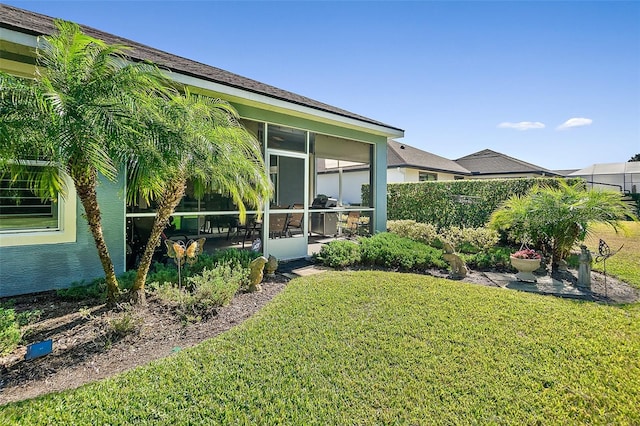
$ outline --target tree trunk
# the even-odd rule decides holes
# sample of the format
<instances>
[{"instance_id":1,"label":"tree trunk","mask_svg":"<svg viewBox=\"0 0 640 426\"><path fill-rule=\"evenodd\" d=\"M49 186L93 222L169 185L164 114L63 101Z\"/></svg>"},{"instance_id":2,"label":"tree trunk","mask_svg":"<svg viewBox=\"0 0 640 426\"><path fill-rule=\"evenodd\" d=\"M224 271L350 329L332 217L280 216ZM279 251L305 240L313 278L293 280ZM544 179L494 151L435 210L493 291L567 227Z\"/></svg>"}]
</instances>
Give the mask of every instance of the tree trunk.
<instances>
[{"instance_id":1,"label":"tree trunk","mask_svg":"<svg viewBox=\"0 0 640 426\"><path fill-rule=\"evenodd\" d=\"M159 201L156 216L155 216L149 239L146 245L145 250L140 260L135 280L130 293L131 303L141 305L146 303L145 290L145 284L155 250L161 243L161 235L168 222L169 218L174 212L184 195L186 190L186 179L180 178L172 182L167 185L164 193Z\"/></svg>"},{"instance_id":2,"label":"tree trunk","mask_svg":"<svg viewBox=\"0 0 640 426\"><path fill-rule=\"evenodd\" d=\"M78 196L84 208L86 219L93 237L97 249L98 255L104 271L107 288L107 303L112 306L116 301L116 297L119 293L119 289L114 267L105 241L101 223L101 214L97 198L97 175L94 171L90 171L87 175L81 174L77 176L72 176Z\"/></svg>"}]
</instances>

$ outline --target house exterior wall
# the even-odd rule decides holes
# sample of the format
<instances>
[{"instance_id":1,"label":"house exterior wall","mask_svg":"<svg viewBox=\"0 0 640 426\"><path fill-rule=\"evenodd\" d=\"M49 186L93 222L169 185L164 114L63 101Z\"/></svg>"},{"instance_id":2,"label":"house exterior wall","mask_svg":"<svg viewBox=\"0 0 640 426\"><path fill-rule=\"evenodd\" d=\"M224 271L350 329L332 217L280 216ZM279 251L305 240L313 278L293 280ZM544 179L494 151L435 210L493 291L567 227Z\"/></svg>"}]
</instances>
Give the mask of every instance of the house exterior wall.
<instances>
[{"instance_id":1,"label":"house exterior wall","mask_svg":"<svg viewBox=\"0 0 640 426\"><path fill-rule=\"evenodd\" d=\"M416 182L418 181L418 175L417 170L408 169L406 168L398 167L396 168L391 168L387 169L387 182L390 183ZM415 171L415 180L409 180L414 178L412 175L414 174L413 171Z\"/></svg>"},{"instance_id":2,"label":"house exterior wall","mask_svg":"<svg viewBox=\"0 0 640 426\"><path fill-rule=\"evenodd\" d=\"M32 293L68 287L75 281L90 280L104 275L93 238L83 217L84 211L82 205L78 200L76 211L76 241L68 243L0 247L0 297L4 297L28 293ZM98 194L102 217L102 223L106 241L116 272L121 273L125 268L125 234L124 230L125 218L125 203L123 197L123 183L101 182L98 190Z\"/></svg>"},{"instance_id":3,"label":"house exterior wall","mask_svg":"<svg viewBox=\"0 0 640 426\"><path fill-rule=\"evenodd\" d=\"M353 172L343 173L342 194L342 201L343 205L349 205L360 204L361 198L362 184L369 184L369 172L364 170ZM339 177L339 173L325 173L317 176L317 193L326 195L330 197L338 199Z\"/></svg>"}]
</instances>

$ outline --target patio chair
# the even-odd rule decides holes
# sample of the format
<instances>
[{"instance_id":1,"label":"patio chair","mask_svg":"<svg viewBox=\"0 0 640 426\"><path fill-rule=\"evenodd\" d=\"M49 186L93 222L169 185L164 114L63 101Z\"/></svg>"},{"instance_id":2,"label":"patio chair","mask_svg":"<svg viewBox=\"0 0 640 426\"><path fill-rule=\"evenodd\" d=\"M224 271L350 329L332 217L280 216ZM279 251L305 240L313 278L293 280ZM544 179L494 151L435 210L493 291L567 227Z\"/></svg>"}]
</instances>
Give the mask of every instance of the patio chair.
<instances>
[{"instance_id":1,"label":"patio chair","mask_svg":"<svg viewBox=\"0 0 640 426\"><path fill-rule=\"evenodd\" d=\"M357 211L350 211L347 216L347 218L343 228L343 231L349 235L360 235L361 230L365 229L366 223L362 221L361 217L361 213Z\"/></svg>"},{"instance_id":2,"label":"patio chair","mask_svg":"<svg viewBox=\"0 0 640 426\"><path fill-rule=\"evenodd\" d=\"M278 213L274 214L269 214L269 238L283 237L286 233L287 216L289 216L285 214Z\"/></svg>"},{"instance_id":3,"label":"patio chair","mask_svg":"<svg viewBox=\"0 0 640 426\"><path fill-rule=\"evenodd\" d=\"M291 230L298 229L302 234L303 228L303 224L304 212L293 212L287 214L285 229L285 235L291 238ZM305 206L298 205L292 205L288 207L291 209L301 209Z\"/></svg>"}]
</instances>

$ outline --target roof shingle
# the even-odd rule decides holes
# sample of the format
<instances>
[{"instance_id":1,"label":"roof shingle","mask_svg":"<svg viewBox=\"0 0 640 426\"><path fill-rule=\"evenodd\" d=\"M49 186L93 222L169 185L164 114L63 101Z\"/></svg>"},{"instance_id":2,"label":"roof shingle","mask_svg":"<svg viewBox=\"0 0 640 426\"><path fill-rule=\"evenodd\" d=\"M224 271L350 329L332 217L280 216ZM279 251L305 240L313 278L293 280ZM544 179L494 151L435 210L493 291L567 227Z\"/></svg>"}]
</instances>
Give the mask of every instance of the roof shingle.
<instances>
[{"instance_id":1,"label":"roof shingle","mask_svg":"<svg viewBox=\"0 0 640 426\"><path fill-rule=\"evenodd\" d=\"M550 176L554 176L559 175L552 171L530 163L525 162L498 152L493 151L489 149L485 149L460 158L454 161L467 169L474 175L481 174L504 174L531 173Z\"/></svg>"}]
</instances>

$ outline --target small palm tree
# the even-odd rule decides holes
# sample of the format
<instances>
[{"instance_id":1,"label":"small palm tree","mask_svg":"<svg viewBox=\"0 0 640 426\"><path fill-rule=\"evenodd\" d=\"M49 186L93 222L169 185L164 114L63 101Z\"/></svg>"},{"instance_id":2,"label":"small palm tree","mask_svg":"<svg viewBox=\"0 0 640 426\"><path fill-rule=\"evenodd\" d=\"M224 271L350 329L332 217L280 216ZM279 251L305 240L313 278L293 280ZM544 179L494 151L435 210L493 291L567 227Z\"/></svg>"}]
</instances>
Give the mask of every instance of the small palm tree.
<instances>
[{"instance_id":1,"label":"small palm tree","mask_svg":"<svg viewBox=\"0 0 640 426\"><path fill-rule=\"evenodd\" d=\"M129 167L128 197L131 202L140 195L148 202L155 199L157 210L150 236L139 264L135 281L130 292L133 303L145 303L144 286L155 248L160 244L160 236L185 193L188 180L192 181L201 195L207 189L228 194L239 208L242 223L245 219L247 204L261 210L263 201L269 199L272 187L262 158L259 142L239 124L237 112L231 105L221 100L190 94L188 90L183 94L176 94L167 102L158 103L158 114L150 120L148 131L154 135L155 144L141 148L147 151L146 155L141 151L134 157L138 160Z\"/></svg>"},{"instance_id":2,"label":"small palm tree","mask_svg":"<svg viewBox=\"0 0 640 426\"><path fill-rule=\"evenodd\" d=\"M37 65L33 80L20 79L4 73L0 73L0 156L2 165L12 164L11 172L15 177L26 160L36 159L47 163L49 181L39 181L38 193L51 194L60 189L60 171L70 175L85 212L85 216L92 234L105 275L109 302L113 302L118 292L118 285L112 261L104 238L97 195L97 187L100 175L115 181L123 160L130 157L132 142L141 142L140 117L144 117L150 100L164 92L162 79L156 67L143 63L132 63L124 56L125 46L110 45L82 33L78 25L56 20L57 35L39 38L36 61Z\"/></svg>"},{"instance_id":3,"label":"small palm tree","mask_svg":"<svg viewBox=\"0 0 640 426\"><path fill-rule=\"evenodd\" d=\"M531 243L547 253L551 253L553 268L557 268L558 262L566 258L577 241L583 241L588 234L590 224L599 222L609 224L617 230L621 221L635 218L630 206L623 201L620 193L609 191L586 190L583 183L569 184L561 179L556 187L536 185L529 193L522 197L514 196L505 201L491 216L489 226L504 232L514 241Z\"/></svg>"}]
</instances>

